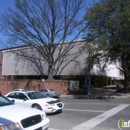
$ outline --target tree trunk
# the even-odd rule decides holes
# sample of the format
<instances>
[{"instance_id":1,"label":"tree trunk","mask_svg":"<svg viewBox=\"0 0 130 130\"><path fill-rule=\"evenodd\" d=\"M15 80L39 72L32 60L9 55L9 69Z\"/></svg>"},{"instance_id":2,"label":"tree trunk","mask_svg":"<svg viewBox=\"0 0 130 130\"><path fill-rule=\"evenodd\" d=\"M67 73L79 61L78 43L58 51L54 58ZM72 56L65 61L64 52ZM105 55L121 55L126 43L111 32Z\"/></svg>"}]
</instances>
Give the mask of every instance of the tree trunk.
<instances>
[{"instance_id":1,"label":"tree trunk","mask_svg":"<svg viewBox=\"0 0 130 130\"><path fill-rule=\"evenodd\" d=\"M125 93L128 92L129 85L130 81L130 64L129 66L130 63L129 56L126 57L125 53L121 58L122 60L122 66L124 74L124 91Z\"/></svg>"},{"instance_id":2,"label":"tree trunk","mask_svg":"<svg viewBox=\"0 0 130 130\"><path fill-rule=\"evenodd\" d=\"M130 83L130 77L128 73L128 75L124 73L124 78L125 76L124 83L124 92L127 93L129 89Z\"/></svg>"},{"instance_id":3,"label":"tree trunk","mask_svg":"<svg viewBox=\"0 0 130 130\"><path fill-rule=\"evenodd\" d=\"M54 65L50 64L48 70L48 79L46 80L54 80Z\"/></svg>"}]
</instances>

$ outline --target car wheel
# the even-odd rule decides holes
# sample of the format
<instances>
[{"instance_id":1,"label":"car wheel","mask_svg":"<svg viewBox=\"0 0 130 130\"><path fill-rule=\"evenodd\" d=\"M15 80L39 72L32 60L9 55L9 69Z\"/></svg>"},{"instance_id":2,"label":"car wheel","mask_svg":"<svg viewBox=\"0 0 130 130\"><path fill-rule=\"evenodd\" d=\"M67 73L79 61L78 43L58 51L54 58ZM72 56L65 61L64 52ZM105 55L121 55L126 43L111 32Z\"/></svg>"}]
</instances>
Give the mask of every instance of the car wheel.
<instances>
[{"instance_id":1,"label":"car wheel","mask_svg":"<svg viewBox=\"0 0 130 130\"><path fill-rule=\"evenodd\" d=\"M39 104L36 104L32 105L32 107L33 108L37 109L42 110L41 106Z\"/></svg>"},{"instance_id":2,"label":"car wheel","mask_svg":"<svg viewBox=\"0 0 130 130\"><path fill-rule=\"evenodd\" d=\"M49 93L48 95L47 93L46 97L50 97Z\"/></svg>"}]
</instances>

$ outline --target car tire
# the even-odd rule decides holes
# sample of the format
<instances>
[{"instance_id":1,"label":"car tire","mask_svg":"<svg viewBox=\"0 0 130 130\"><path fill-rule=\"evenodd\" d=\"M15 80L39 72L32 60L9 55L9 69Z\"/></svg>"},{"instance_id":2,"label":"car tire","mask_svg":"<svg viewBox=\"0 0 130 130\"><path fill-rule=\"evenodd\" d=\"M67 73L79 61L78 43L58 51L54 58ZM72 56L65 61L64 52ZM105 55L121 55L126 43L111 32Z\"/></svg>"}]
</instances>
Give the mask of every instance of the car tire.
<instances>
[{"instance_id":1,"label":"car tire","mask_svg":"<svg viewBox=\"0 0 130 130\"><path fill-rule=\"evenodd\" d=\"M33 104L32 107L33 108L37 109L42 110L41 106L38 104Z\"/></svg>"},{"instance_id":2,"label":"car tire","mask_svg":"<svg viewBox=\"0 0 130 130\"><path fill-rule=\"evenodd\" d=\"M48 95L47 93L46 97L50 97L49 93Z\"/></svg>"}]
</instances>

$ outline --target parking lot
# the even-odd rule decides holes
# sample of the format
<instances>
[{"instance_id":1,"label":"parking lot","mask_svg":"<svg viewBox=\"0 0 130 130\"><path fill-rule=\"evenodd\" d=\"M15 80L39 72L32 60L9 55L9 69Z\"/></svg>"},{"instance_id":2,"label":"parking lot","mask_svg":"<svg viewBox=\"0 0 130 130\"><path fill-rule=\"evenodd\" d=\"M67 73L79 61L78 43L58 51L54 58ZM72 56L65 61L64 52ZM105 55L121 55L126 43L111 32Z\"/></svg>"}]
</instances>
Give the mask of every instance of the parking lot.
<instances>
[{"instance_id":1,"label":"parking lot","mask_svg":"<svg viewBox=\"0 0 130 130\"><path fill-rule=\"evenodd\" d=\"M51 122L50 121L50 126L49 130L90 130L118 130L118 121L122 118L127 119L125 118L129 119L129 108L130 110L129 103L129 99L75 99L61 98L61 99L65 105L65 107L62 113L52 115L48 115L49 118Z\"/></svg>"}]
</instances>

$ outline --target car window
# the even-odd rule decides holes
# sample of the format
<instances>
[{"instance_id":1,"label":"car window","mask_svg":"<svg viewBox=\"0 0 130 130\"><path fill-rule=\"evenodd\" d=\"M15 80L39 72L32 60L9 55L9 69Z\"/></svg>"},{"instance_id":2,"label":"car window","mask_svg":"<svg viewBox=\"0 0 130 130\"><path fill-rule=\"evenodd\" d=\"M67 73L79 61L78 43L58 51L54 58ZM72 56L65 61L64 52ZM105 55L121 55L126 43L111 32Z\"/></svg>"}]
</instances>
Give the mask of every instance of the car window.
<instances>
[{"instance_id":1,"label":"car window","mask_svg":"<svg viewBox=\"0 0 130 130\"><path fill-rule=\"evenodd\" d=\"M53 91L54 91L56 90L50 89L48 90Z\"/></svg>"},{"instance_id":2,"label":"car window","mask_svg":"<svg viewBox=\"0 0 130 130\"><path fill-rule=\"evenodd\" d=\"M43 98L43 95L37 92L29 92L31 93L26 93L29 98L32 99L38 99Z\"/></svg>"},{"instance_id":3,"label":"car window","mask_svg":"<svg viewBox=\"0 0 130 130\"><path fill-rule=\"evenodd\" d=\"M0 106L10 105L14 103L12 102L4 96L0 94Z\"/></svg>"},{"instance_id":4,"label":"car window","mask_svg":"<svg viewBox=\"0 0 130 130\"><path fill-rule=\"evenodd\" d=\"M0 102L3 103L8 103L8 102L5 98L1 97L0 98Z\"/></svg>"},{"instance_id":5,"label":"car window","mask_svg":"<svg viewBox=\"0 0 130 130\"><path fill-rule=\"evenodd\" d=\"M47 89L43 89L43 92L48 92L48 90Z\"/></svg>"},{"instance_id":6,"label":"car window","mask_svg":"<svg viewBox=\"0 0 130 130\"><path fill-rule=\"evenodd\" d=\"M22 93L16 93L16 99L21 99L22 100L27 98L28 99L26 95Z\"/></svg>"},{"instance_id":7,"label":"car window","mask_svg":"<svg viewBox=\"0 0 130 130\"><path fill-rule=\"evenodd\" d=\"M39 92L43 92L42 88L40 91L39 89Z\"/></svg>"},{"instance_id":8,"label":"car window","mask_svg":"<svg viewBox=\"0 0 130 130\"><path fill-rule=\"evenodd\" d=\"M49 92L45 89L43 89L38 92Z\"/></svg>"},{"instance_id":9,"label":"car window","mask_svg":"<svg viewBox=\"0 0 130 130\"><path fill-rule=\"evenodd\" d=\"M7 97L11 98L15 98L15 93L12 93L7 96Z\"/></svg>"}]
</instances>

